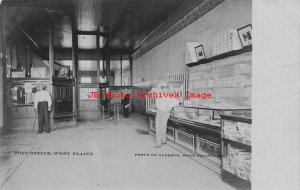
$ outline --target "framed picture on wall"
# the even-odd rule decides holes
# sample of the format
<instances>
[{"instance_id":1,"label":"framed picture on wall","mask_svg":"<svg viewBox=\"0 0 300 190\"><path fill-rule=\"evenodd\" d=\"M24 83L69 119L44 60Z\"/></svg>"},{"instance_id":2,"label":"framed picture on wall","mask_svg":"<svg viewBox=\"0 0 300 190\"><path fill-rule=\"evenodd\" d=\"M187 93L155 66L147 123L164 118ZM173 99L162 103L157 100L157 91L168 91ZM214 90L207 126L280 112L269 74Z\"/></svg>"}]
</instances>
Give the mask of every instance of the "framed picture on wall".
<instances>
[{"instance_id":1,"label":"framed picture on wall","mask_svg":"<svg viewBox=\"0 0 300 190\"><path fill-rule=\"evenodd\" d=\"M248 25L247 25L238 29L237 31L242 45L243 47L247 46L252 45L252 25L250 24Z\"/></svg>"},{"instance_id":2,"label":"framed picture on wall","mask_svg":"<svg viewBox=\"0 0 300 190\"><path fill-rule=\"evenodd\" d=\"M201 60L206 59L203 47L203 45L198 45L200 46L196 46L195 49L196 54L198 61Z\"/></svg>"},{"instance_id":3,"label":"framed picture on wall","mask_svg":"<svg viewBox=\"0 0 300 190\"><path fill-rule=\"evenodd\" d=\"M63 65L59 66L58 78L59 77L64 78L68 78L70 73L70 67L68 66Z\"/></svg>"}]
</instances>

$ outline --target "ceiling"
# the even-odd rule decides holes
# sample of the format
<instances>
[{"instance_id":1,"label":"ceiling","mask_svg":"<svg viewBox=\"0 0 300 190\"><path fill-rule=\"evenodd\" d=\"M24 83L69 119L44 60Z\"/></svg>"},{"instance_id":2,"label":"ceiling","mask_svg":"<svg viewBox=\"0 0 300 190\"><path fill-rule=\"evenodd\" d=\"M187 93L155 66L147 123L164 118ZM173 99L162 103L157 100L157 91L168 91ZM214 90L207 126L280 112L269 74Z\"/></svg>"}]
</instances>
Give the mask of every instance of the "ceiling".
<instances>
[{"instance_id":1,"label":"ceiling","mask_svg":"<svg viewBox=\"0 0 300 190\"><path fill-rule=\"evenodd\" d=\"M110 35L109 45L111 49L117 49L126 50L133 53L149 34L171 15L178 13L184 7L188 7L192 8L204 0L25 0L3 0L2 5L4 5L4 12L5 28L4 32L9 42L27 39L38 48L44 47L48 47L48 32L50 25L50 16L51 14L54 22L54 46L57 48L72 48L72 40L71 36L72 32L71 18L75 18L77 30L86 31L96 31L99 27L99 30ZM79 40L78 44L80 49L93 49L96 47L95 36L79 36ZM188 11L188 9L183 10Z\"/></svg>"}]
</instances>

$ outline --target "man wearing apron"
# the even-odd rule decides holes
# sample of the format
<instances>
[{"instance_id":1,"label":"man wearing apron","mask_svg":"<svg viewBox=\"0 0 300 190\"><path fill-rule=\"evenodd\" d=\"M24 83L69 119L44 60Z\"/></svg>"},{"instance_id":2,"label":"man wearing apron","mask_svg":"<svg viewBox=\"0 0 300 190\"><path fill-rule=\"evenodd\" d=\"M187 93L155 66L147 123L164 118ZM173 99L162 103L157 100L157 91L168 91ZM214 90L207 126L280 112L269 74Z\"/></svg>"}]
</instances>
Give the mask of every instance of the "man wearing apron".
<instances>
[{"instance_id":1,"label":"man wearing apron","mask_svg":"<svg viewBox=\"0 0 300 190\"><path fill-rule=\"evenodd\" d=\"M174 106L179 105L179 101L175 98L169 97L164 97L160 98L156 98L156 109L157 107L156 119L155 123L156 129L156 141L157 145L153 148L159 148L164 144L166 143L166 132L167 124L170 114L171 111ZM168 93L169 92L169 88L166 83L160 83L160 92L164 93Z\"/></svg>"},{"instance_id":2,"label":"man wearing apron","mask_svg":"<svg viewBox=\"0 0 300 190\"><path fill-rule=\"evenodd\" d=\"M34 101L34 105L35 111L38 111L38 115L39 129L38 133L43 133L43 126L45 126L45 129L46 133L50 133L49 115L48 112L49 111L51 110L52 101L50 95L48 91L46 91L46 85L42 84L38 84L38 87L39 91L35 94Z\"/></svg>"}]
</instances>

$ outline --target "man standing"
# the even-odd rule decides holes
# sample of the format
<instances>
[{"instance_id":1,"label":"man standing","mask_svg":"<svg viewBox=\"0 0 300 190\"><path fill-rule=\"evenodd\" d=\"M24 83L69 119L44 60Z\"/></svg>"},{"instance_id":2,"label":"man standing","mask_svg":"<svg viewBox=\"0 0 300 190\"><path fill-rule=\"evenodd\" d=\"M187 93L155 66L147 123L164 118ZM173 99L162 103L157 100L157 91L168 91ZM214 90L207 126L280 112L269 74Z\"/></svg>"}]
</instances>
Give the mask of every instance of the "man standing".
<instances>
[{"instance_id":1,"label":"man standing","mask_svg":"<svg viewBox=\"0 0 300 190\"><path fill-rule=\"evenodd\" d=\"M39 111L38 112L39 130L38 133L43 133L43 126L45 126L45 131L48 133L50 133L49 117L48 112L49 111L51 110L52 101L50 95L48 91L46 91L46 85L42 84L38 84L38 89L39 91L35 94L34 101L34 105L35 111Z\"/></svg>"},{"instance_id":2,"label":"man standing","mask_svg":"<svg viewBox=\"0 0 300 190\"><path fill-rule=\"evenodd\" d=\"M168 97L156 98L156 109L157 107L156 119L155 123L156 127L156 141L157 145L153 148L160 148L162 145L166 143L166 132L167 124L170 114L171 111L174 106L179 105L179 101L176 98L167 96ZM169 92L169 88L166 83L160 83L159 88L161 93L167 93Z\"/></svg>"},{"instance_id":3,"label":"man standing","mask_svg":"<svg viewBox=\"0 0 300 190\"><path fill-rule=\"evenodd\" d=\"M130 99L130 95L128 91L126 89L125 93L126 93L122 101L123 111L123 116L126 118L130 117L129 116L129 111Z\"/></svg>"}]
</instances>

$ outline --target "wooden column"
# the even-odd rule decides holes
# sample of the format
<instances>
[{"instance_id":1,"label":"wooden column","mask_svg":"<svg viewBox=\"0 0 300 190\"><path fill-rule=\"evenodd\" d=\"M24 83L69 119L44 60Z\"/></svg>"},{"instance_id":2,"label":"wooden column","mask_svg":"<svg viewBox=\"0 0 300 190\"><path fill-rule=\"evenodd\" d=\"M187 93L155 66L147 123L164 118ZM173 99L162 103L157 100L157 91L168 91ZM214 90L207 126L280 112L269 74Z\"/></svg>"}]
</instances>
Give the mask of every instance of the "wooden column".
<instances>
[{"instance_id":1,"label":"wooden column","mask_svg":"<svg viewBox=\"0 0 300 190\"><path fill-rule=\"evenodd\" d=\"M50 14L50 20L49 37L49 58L50 76L50 80L49 91L51 92L52 102L53 103L52 105L50 117L50 126L52 130L54 126L54 124L55 108L54 89L53 84L54 66L54 31L54 26L53 19L51 13Z\"/></svg>"},{"instance_id":2,"label":"wooden column","mask_svg":"<svg viewBox=\"0 0 300 190\"><path fill-rule=\"evenodd\" d=\"M132 73L133 60L132 56L129 55L129 59L130 69L130 84L128 85L132 86L133 84L133 76L132 75L133 71Z\"/></svg>"},{"instance_id":3,"label":"wooden column","mask_svg":"<svg viewBox=\"0 0 300 190\"><path fill-rule=\"evenodd\" d=\"M3 15L4 17L3 8L4 10L3 6L0 6L0 130L4 125L4 108L3 93L5 92L4 89L3 81L4 77L3 75L3 71L5 68L4 59L5 55L4 44L4 22Z\"/></svg>"},{"instance_id":4,"label":"wooden column","mask_svg":"<svg viewBox=\"0 0 300 190\"><path fill-rule=\"evenodd\" d=\"M77 28L76 23L75 16L72 16L71 18L72 30L72 65L73 71L72 69L73 85L74 83L72 92L73 102L72 106L73 108L73 114L75 114L75 116L73 116L73 121L77 126L78 110L78 106L77 108L78 102L78 43Z\"/></svg>"},{"instance_id":5,"label":"wooden column","mask_svg":"<svg viewBox=\"0 0 300 190\"><path fill-rule=\"evenodd\" d=\"M101 93L100 86L100 44L99 39L100 41L99 37L100 39L99 32L99 28L97 29L96 40L96 50L97 56L96 54L97 62L97 85L98 83L97 90L99 98L98 96L97 100L98 110L98 114L101 114L101 110L100 107L101 103L100 96L102 97L102 94L99 93Z\"/></svg>"},{"instance_id":6,"label":"wooden column","mask_svg":"<svg viewBox=\"0 0 300 190\"><path fill-rule=\"evenodd\" d=\"M121 84L121 90L123 85L122 82L123 75L122 71L123 73L122 68L122 54L120 54L120 70L121 68L120 73L120 78L121 76L120 80Z\"/></svg>"},{"instance_id":7,"label":"wooden column","mask_svg":"<svg viewBox=\"0 0 300 190\"><path fill-rule=\"evenodd\" d=\"M100 37L97 32L96 39L96 52L97 56L96 54L97 62L97 79L99 85L100 83L100 40L99 42L100 38L99 40Z\"/></svg>"},{"instance_id":8,"label":"wooden column","mask_svg":"<svg viewBox=\"0 0 300 190\"><path fill-rule=\"evenodd\" d=\"M107 44L107 57L106 68L106 75L109 86L110 84L110 53L109 44ZM108 39L107 43L109 42L109 36L108 38L107 41Z\"/></svg>"},{"instance_id":9,"label":"wooden column","mask_svg":"<svg viewBox=\"0 0 300 190\"><path fill-rule=\"evenodd\" d=\"M105 75L104 70L104 65L106 61L106 56L107 52L106 54L106 49L104 46L101 50L102 65L102 72L100 72L100 74L104 79Z\"/></svg>"}]
</instances>

